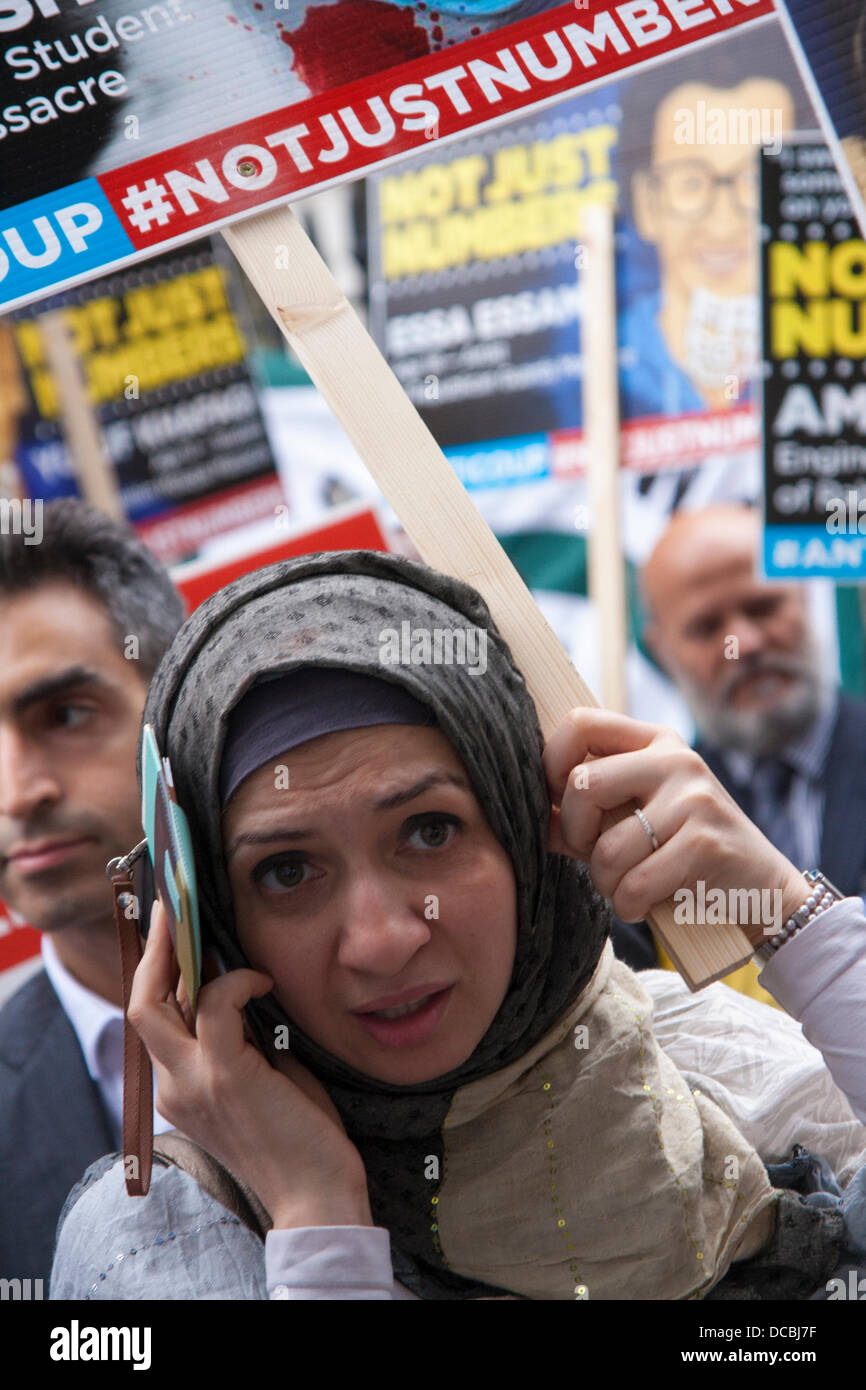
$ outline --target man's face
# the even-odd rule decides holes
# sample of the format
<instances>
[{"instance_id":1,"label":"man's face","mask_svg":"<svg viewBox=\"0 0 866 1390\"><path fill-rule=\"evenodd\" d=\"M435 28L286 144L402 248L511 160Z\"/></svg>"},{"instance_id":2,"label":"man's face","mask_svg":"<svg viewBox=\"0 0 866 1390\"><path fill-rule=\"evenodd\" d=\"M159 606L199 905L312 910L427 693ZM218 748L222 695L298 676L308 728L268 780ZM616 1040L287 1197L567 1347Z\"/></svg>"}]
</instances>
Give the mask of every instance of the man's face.
<instances>
[{"instance_id":1,"label":"man's face","mask_svg":"<svg viewBox=\"0 0 866 1390\"><path fill-rule=\"evenodd\" d=\"M674 90L661 105L656 114L651 169L634 175L635 215L640 236L657 247L664 279L689 295L702 288L724 298L756 293L755 229L757 224L757 151L748 138L752 125L768 134L793 128L794 104L787 87L774 80L755 78L728 89L690 82ZM739 112L749 112L750 119L740 121ZM725 131L734 138L720 141ZM718 178L734 180L720 186Z\"/></svg>"},{"instance_id":2,"label":"man's face","mask_svg":"<svg viewBox=\"0 0 866 1390\"><path fill-rule=\"evenodd\" d=\"M819 662L808 619L802 587L791 584L768 584L756 576L749 535L704 537L703 554L696 553L702 538L692 537L691 555L656 575L658 587L653 600L657 615L649 635L653 647L687 699L701 733L720 746L738 748L757 756L769 756L810 725L817 712L820 693Z\"/></svg>"},{"instance_id":3,"label":"man's face","mask_svg":"<svg viewBox=\"0 0 866 1390\"><path fill-rule=\"evenodd\" d=\"M140 811L135 772L136 749L146 688L135 662L126 660L104 607L96 600L69 583L56 582L4 601L0 623L0 896L31 925L45 931L106 921L111 915L111 891L104 872L108 860L129 850L141 837Z\"/></svg>"}]
</instances>

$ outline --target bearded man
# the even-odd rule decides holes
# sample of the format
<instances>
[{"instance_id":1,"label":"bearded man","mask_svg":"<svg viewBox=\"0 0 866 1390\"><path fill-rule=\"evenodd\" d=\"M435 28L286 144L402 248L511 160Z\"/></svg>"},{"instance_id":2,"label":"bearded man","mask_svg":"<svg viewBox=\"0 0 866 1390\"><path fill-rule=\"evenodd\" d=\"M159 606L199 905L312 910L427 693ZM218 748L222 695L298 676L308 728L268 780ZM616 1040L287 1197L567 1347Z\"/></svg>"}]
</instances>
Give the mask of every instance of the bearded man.
<instances>
[{"instance_id":1,"label":"bearded man","mask_svg":"<svg viewBox=\"0 0 866 1390\"><path fill-rule=\"evenodd\" d=\"M697 749L735 800L773 843L797 864L819 863L845 894L866 895L866 790L860 753L866 737L866 703L842 695L825 669L810 621L804 585L767 582L755 574L759 542L759 517L746 507L717 504L701 511L676 513L643 568L643 594L650 618L645 640L686 699L697 727Z\"/></svg>"},{"instance_id":2,"label":"bearded man","mask_svg":"<svg viewBox=\"0 0 866 1390\"><path fill-rule=\"evenodd\" d=\"M759 516L746 506L719 503L702 510L676 512L648 559L641 574L642 595L648 618L644 640L688 703L696 728L696 749L732 797L774 845L804 869L816 862L845 895L866 896L866 780L862 775L862 750L866 736L866 703L843 695L826 669L809 616L805 585L768 582L755 573L760 539ZM647 968L648 929L616 923L614 949L635 968ZM775 1002L757 982L758 968L752 962L726 977L726 984L767 1004Z\"/></svg>"}]
</instances>

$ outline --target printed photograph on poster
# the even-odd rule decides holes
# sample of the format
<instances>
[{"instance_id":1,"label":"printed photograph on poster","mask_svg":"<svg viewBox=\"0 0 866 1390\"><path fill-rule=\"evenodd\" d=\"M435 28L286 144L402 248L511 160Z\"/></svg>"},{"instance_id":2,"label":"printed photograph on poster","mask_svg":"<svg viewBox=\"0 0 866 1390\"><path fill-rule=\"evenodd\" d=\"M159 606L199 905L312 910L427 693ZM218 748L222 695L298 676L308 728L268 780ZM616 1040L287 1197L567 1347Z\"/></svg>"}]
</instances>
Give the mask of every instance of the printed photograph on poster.
<instances>
[{"instance_id":1,"label":"printed photograph on poster","mask_svg":"<svg viewBox=\"0 0 866 1390\"><path fill-rule=\"evenodd\" d=\"M862 290L866 277L866 249L830 149L817 135L796 137L777 154L766 151L762 157L763 277L763 337L766 372L763 386L764 448L764 570L773 579L811 579L820 575L844 584L866 581L866 340Z\"/></svg>"},{"instance_id":2,"label":"printed photograph on poster","mask_svg":"<svg viewBox=\"0 0 866 1390\"><path fill-rule=\"evenodd\" d=\"M564 5L545 0L460 0L433 7L424 0L291 0L277 8L249 0L177 0L136 8L124 0L54 0L12 0L0 7L0 299L9 307L127 261L138 252L167 247L261 209L361 174L421 147L544 105L577 88L598 84L629 68L659 61L680 49L712 41L742 25L754 27L772 16L772 0L708 0L698 8L689 0L661 0L651 8L596 0Z\"/></svg>"},{"instance_id":3,"label":"printed photograph on poster","mask_svg":"<svg viewBox=\"0 0 866 1390\"><path fill-rule=\"evenodd\" d=\"M778 0L780 16L815 103L826 138L845 183L862 230L866 235L866 0Z\"/></svg>"}]
</instances>

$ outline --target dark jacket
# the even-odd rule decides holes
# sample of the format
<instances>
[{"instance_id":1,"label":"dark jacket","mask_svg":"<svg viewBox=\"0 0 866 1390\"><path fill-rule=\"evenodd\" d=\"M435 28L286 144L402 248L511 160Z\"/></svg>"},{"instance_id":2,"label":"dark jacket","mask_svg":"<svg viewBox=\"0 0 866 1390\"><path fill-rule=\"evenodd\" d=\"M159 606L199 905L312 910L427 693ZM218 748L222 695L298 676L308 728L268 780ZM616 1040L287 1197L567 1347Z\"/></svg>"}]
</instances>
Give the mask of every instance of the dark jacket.
<instances>
[{"instance_id":1,"label":"dark jacket","mask_svg":"<svg viewBox=\"0 0 866 1390\"><path fill-rule=\"evenodd\" d=\"M66 1196L92 1162L118 1147L96 1083L90 1078L77 1037L45 972L40 970L0 1008L0 1278L42 1278L47 1299L56 1224Z\"/></svg>"},{"instance_id":2,"label":"dark jacket","mask_svg":"<svg viewBox=\"0 0 866 1390\"><path fill-rule=\"evenodd\" d=\"M825 796L819 864L798 866L802 869L818 868L847 896L866 896L866 702L841 695L836 723L820 783ZM645 924L625 924L615 918L611 937L616 954L635 969L653 968L657 963L651 933ZM698 741L695 746L710 769L747 815L753 815L749 792L733 784L726 764L719 753Z\"/></svg>"},{"instance_id":3,"label":"dark jacket","mask_svg":"<svg viewBox=\"0 0 866 1390\"><path fill-rule=\"evenodd\" d=\"M797 865L799 869L818 868L847 896L866 896L866 702L842 695L840 699L836 723L824 769L819 781L825 796L819 864ZM751 797L733 785L727 768L718 753L697 742L696 748L714 774L748 815L752 814Z\"/></svg>"}]
</instances>

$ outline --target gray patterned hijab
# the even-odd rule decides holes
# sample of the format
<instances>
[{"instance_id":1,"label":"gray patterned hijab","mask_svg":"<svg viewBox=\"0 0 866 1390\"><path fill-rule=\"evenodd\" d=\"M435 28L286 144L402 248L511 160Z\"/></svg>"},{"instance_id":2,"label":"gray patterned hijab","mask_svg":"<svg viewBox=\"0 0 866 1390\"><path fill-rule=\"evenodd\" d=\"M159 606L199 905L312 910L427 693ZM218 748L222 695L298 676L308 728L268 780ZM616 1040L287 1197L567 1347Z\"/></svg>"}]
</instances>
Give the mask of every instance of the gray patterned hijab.
<instances>
[{"instance_id":1,"label":"gray patterned hijab","mask_svg":"<svg viewBox=\"0 0 866 1390\"><path fill-rule=\"evenodd\" d=\"M222 843L219 783L222 752L231 711L256 682L304 667L337 668L393 681L430 709L460 758L492 830L511 858L517 886L518 938L511 983L493 1023L470 1057L451 1073L419 1085L399 1086L371 1079L322 1049L289 1020L273 995L248 1007L259 1030L289 1023L293 1051L324 1083L365 1163L374 1218L391 1232L397 1276L428 1297L460 1297L472 1292L456 1274L429 1267L429 1231L412 1214L429 1212L429 1185L423 1179L426 1159L441 1152L442 1125L456 1090L515 1061L547 1033L590 980L609 931L609 910L595 893L582 865L547 851L549 800L541 762L543 742L533 701L481 597L467 585L398 556L360 551L305 555L247 575L211 597L185 623L161 663L150 689L145 714L172 766L178 799L188 816L195 849L204 945L216 945L228 969L247 965L238 943ZM383 633L409 622L411 631L483 629L486 634L486 671L473 673L466 664L381 664Z\"/></svg>"}]
</instances>

